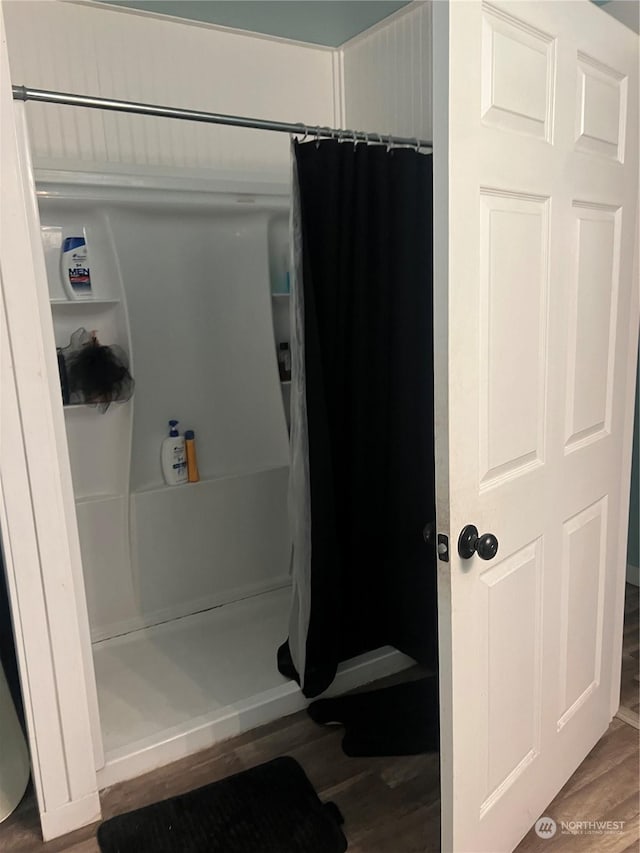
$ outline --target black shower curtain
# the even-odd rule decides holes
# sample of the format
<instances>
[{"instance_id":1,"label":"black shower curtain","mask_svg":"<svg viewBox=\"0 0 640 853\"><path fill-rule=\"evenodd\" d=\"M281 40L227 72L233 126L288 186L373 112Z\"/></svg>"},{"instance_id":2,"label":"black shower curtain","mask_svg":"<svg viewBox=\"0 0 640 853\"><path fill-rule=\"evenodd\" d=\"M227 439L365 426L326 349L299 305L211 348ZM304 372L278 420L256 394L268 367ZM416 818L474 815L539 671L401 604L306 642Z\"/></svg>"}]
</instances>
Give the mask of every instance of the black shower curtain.
<instances>
[{"instance_id":1,"label":"black shower curtain","mask_svg":"<svg viewBox=\"0 0 640 853\"><path fill-rule=\"evenodd\" d=\"M294 145L302 232L302 287L311 536L310 593L303 685L306 696L316 696L332 682L340 660L389 644L428 666L436 666L436 562L434 541L424 542L424 526L435 521L432 290L432 157L413 150L326 140ZM282 670L293 675L286 644L279 657Z\"/></svg>"}]
</instances>

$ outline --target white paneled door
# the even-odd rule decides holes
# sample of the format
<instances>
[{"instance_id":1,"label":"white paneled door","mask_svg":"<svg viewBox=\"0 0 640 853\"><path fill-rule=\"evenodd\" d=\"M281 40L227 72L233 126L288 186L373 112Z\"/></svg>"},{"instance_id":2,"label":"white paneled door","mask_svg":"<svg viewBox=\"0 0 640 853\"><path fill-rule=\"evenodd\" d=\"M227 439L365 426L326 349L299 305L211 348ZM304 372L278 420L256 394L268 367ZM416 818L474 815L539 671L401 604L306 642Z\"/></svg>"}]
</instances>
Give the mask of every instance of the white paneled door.
<instances>
[{"instance_id":1,"label":"white paneled door","mask_svg":"<svg viewBox=\"0 0 640 853\"><path fill-rule=\"evenodd\" d=\"M603 733L617 708L626 529L634 357L638 325L638 285L632 269L637 201L638 37L587 2L568 2L435 3L434 14L435 136L434 159L436 201L448 199L448 215L437 220L435 245L439 528L449 536L449 562L439 561L441 655L443 851L461 853L512 851ZM457 548L462 529L475 524L481 537L468 536L466 557Z\"/></svg>"}]
</instances>

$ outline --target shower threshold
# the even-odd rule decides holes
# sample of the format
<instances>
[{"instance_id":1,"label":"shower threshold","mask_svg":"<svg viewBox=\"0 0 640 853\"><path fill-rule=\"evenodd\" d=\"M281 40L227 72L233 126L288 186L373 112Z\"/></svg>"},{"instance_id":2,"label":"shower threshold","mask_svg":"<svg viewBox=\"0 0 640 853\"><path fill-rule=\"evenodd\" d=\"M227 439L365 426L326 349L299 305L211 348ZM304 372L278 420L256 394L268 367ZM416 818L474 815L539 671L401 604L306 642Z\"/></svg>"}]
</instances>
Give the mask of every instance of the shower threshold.
<instances>
[{"instance_id":1,"label":"shower threshold","mask_svg":"<svg viewBox=\"0 0 640 853\"><path fill-rule=\"evenodd\" d=\"M98 771L99 788L129 779L251 729L305 708L307 701L295 683L282 677L276 667L276 651L287 635L290 589L284 588L93 644L94 658L106 766ZM343 663L328 695L340 693L411 666L414 661L388 646Z\"/></svg>"}]
</instances>

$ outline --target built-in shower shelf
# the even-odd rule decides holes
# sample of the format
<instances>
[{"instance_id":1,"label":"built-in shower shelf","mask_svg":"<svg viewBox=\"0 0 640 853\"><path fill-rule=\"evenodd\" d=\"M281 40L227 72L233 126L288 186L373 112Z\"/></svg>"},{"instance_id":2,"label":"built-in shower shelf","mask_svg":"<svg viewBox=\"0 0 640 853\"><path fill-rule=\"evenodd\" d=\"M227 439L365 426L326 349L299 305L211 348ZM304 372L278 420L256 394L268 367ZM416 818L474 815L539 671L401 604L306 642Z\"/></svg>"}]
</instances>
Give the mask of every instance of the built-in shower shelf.
<instances>
[{"instance_id":1,"label":"built-in shower shelf","mask_svg":"<svg viewBox=\"0 0 640 853\"><path fill-rule=\"evenodd\" d=\"M281 293L273 293L271 294L272 298L277 299L287 299L292 295L288 292L283 292Z\"/></svg>"},{"instance_id":2,"label":"built-in shower shelf","mask_svg":"<svg viewBox=\"0 0 640 853\"><path fill-rule=\"evenodd\" d=\"M214 482L218 482L236 478L249 477L274 471L280 470L289 466L277 465L273 465L262 468L228 473L217 476L202 478L198 482L185 483L174 485L169 485L163 484L144 487L136 489L132 492L132 495L146 494L157 492L174 492L191 489L202 488Z\"/></svg>"},{"instance_id":3,"label":"built-in shower shelf","mask_svg":"<svg viewBox=\"0 0 640 853\"><path fill-rule=\"evenodd\" d=\"M81 307L90 308L105 309L120 304L120 299L80 299L76 300L60 299L50 299L51 307L55 309L66 308L70 308L77 309Z\"/></svg>"},{"instance_id":4,"label":"built-in shower shelf","mask_svg":"<svg viewBox=\"0 0 640 853\"><path fill-rule=\"evenodd\" d=\"M98 409L100 404L94 403L76 403L72 404L63 404L63 410L92 409ZM111 406L118 405L122 405L130 401L126 400L115 400L110 402L109 407L104 412L100 410L100 414L103 414L111 408Z\"/></svg>"},{"instance_id":5,"label":"built-in shower shelf","mask_svg":"<svg viewBox=\"0 0 640 853\"><path fill-rule=\"evenodd\" d=\"M76 497L75 501L76 505L80 505L117 500L123 499L123 495L115 493L98 493L94 494L89 494Z\"/></svg>"},{"instance_id":6,"label":"built-in shower shelf","mask_svg":"<svg viewBox=\"0 0 640 853\"><path fill-rule=\"evenodd\" d=\"M291 380L281 380L281 385L283 386L287 386L291 385Z\"/></svg>"}]
</instances>

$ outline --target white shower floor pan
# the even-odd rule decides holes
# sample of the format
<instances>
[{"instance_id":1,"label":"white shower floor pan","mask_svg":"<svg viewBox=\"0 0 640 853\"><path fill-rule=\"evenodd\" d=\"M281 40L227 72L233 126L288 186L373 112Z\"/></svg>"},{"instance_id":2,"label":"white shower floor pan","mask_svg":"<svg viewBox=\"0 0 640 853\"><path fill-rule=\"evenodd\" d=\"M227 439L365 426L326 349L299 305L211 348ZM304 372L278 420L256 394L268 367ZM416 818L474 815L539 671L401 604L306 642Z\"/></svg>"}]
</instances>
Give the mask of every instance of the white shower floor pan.
<instances>
[{"instance_id":1,"label":"white shower floor pan","mask_svg":"<svg viewBox=\"0 0 640 853\"><path fill-rule=\"evenodd\" d=\"M94 659L106 765L97 773L100 788L135 776L205 748L220 741L304 708L308 703L296 684L280 676L276 666L276 650L287 634L290 588L285 588L94 644ZM344 691L411 666L411 659L388 647L343 663L328 695Z\"/></svg>"}]
</instances>

